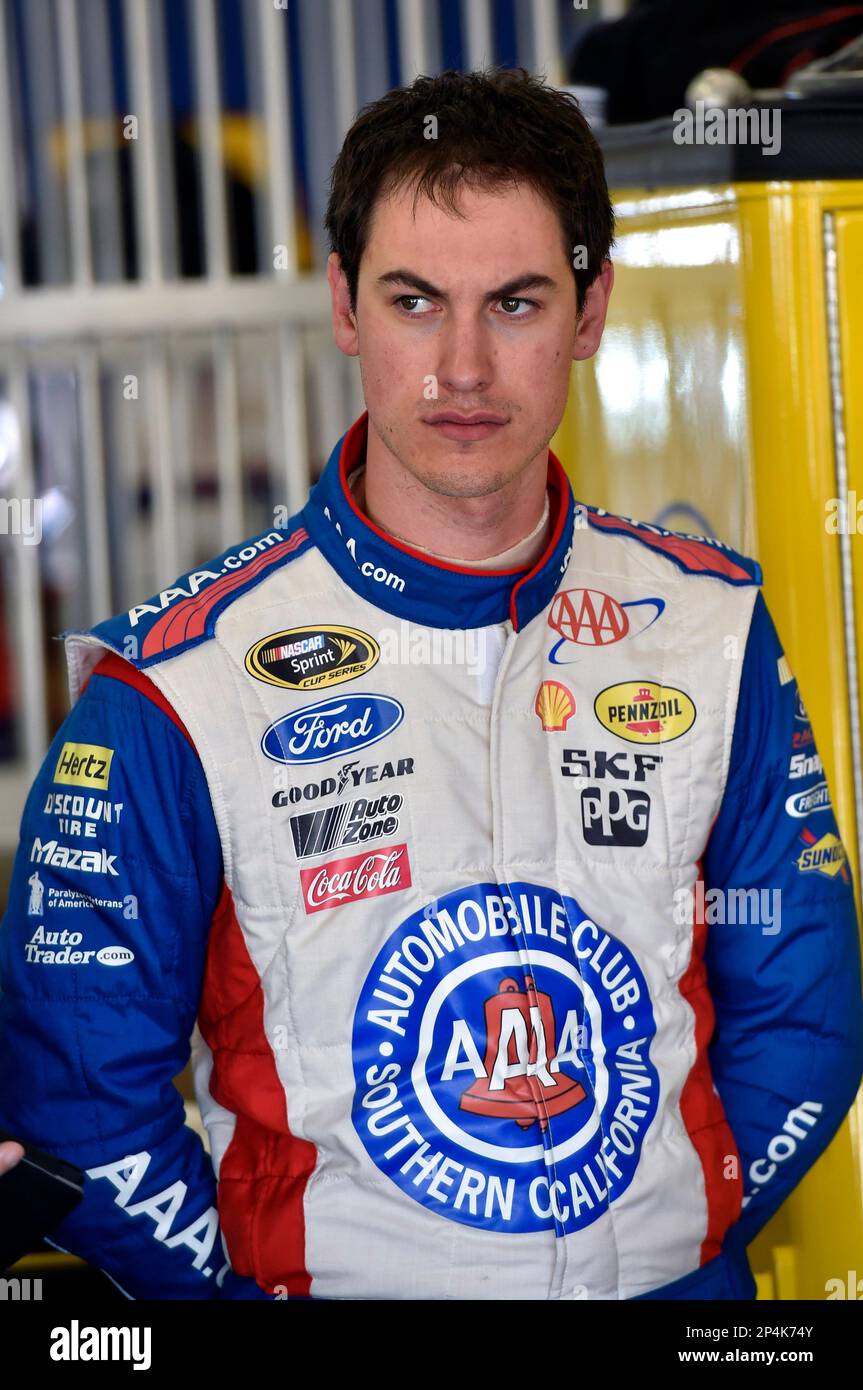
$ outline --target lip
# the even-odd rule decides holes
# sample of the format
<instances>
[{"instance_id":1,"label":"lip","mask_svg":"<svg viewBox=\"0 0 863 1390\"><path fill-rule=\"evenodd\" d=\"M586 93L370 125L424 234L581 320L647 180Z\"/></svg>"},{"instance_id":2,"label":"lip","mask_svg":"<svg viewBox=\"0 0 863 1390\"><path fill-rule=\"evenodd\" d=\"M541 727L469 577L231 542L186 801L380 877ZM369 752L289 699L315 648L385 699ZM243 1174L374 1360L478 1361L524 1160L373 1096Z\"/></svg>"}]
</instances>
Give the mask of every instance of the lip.
<instances>
[{"instance_id":1,"label":"lip","mask_svg":"<svg viewBox=\"0 0 863 1390\"><path fill-rule=\"evenodd\" d=\"M423 421L448 439L466 441L481 440L493 434L507 423L506 418L490 413L480 412L470 415L465 415L458 412L447 412Z\"/></svg>"}]
</instances>

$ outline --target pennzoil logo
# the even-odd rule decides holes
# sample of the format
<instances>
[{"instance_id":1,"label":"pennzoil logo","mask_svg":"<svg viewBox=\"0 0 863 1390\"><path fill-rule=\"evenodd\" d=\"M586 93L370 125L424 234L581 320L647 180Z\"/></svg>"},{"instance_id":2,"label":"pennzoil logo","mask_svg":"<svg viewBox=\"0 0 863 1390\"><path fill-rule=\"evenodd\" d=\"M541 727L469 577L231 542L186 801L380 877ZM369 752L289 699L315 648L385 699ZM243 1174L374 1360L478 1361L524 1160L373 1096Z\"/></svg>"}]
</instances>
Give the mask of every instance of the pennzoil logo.
<instances>
[{"instance_id":1,"label":"pennzoil logo","mask_svg":"<svg viewBox=\"0 0 863 1390\"><path fill-rule=\"evenodd\" d=\"M255 643L246 654L245 667L252 676L271 685L289 689L308 690L331 686L351 680L370 670L379 661L380 649L376 641L369 635L351 627L307 625L271 634Z\"/></svg>"},{"instance_id":2,"label":"pennzoil logo","mask_svg":"<svg viewBox=\"0 0 863 1390\"><path fill-rule=\"evenodd\" d=\"M684 692L672 687L664 687L658 683L633 681L620 683L606 688L597 695L594 704L596 717L602 726L617 736L631 743L647 744L672 742L689 731L696 720L696 708L690 697Z\"/></svg>"},{"instance_id":3,"label":"pennzoil logo","mask_svg":"<svg viewBox=\"0 0 863 1390\"><path fill-rule=\"evenodd\" d=\"M108 789L111 765L115 749L86 743L64 742L55 768L53 781L60 784L89 787L103 791Z\"/></svg>"},{"instance_id":4,"label":"pennzoil logo","mask_svg":"<svg viewBox=\"0 0 863 1390\"><path fill-rule=\"evenodd\" d=\"M835 833L829 831L818 838L807 826L802 832L800 838L806 846L795 862L799 872L817 872L831 878L841 873L843 881L847 883L849 878L846 866L846 854L841 841Z\"/></svg>"},{"instance_id":5,"label":"pennzoil logo","mask_svg":"<svg viewBox=\"0 0 863 1390\"><path fill-rule=\"evenodd\" d=\"M545 732L556 732L563 731L572 715L576 712L576 701L570 690L563 684L555 680L543 680L537 692L534 708Z\"/></svg>"}]
</instances>

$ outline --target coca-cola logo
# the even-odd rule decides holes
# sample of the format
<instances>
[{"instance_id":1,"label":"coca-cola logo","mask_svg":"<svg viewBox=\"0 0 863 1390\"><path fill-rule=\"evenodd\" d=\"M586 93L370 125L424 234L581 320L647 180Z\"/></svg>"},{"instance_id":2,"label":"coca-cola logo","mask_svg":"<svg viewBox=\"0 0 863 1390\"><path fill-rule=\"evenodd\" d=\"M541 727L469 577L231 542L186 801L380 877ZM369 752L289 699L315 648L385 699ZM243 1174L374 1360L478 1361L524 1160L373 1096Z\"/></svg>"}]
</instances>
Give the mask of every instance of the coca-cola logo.
<instances>
[{"instance_id":1,"label":"coca-cola logo","mask_svg":"<svg viewBox=\"0 0 863 1390\"><path fill-rule=\"evenodd\" d=\"M411 886L410 868L406 843L371 853L342 858L318 867L302 870L300 876L306 913L310 913L344 905L351 902L400 890Z\"/></svg>"}]
</instances>

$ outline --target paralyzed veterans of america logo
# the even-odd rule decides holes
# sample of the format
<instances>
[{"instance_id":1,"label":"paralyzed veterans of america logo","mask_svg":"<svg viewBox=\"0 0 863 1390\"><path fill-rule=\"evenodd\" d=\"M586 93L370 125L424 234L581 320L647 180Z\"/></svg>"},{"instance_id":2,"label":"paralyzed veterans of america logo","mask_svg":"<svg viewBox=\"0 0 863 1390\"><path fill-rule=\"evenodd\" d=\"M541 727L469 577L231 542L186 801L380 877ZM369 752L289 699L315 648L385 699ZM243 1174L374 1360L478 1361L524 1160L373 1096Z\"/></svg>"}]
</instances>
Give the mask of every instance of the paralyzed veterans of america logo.
<instances>
[{"instance_id":1,"label":"paralyzed veterans of america logo","mask_svg":"<svg viewBox=\"0 0 863 1390\"><path fill-rule=\"evenodd\" d=\"M657 1109L658 1077L649 1055L656 1024L643 975L629 949L586 916L574 899L532 884L513 883L505 894L494 884L471 885L410 916L391 933L367 977L356 1008L353 1035L355 1084L353 1123L374 1164L410 1197L437 1214L465 1225L516 1232L552 1230L560 1236L592 1224L625 1191L635 1174L643 1142Z\"/></svg>"},{"instance_id":2,"label":"paralyzed veterans of america logo","mask_svg":"<svg viewBox=\"0 0 863 1390\"><path fill-rule=\"evenodd\" d=\"M654 623L664 613L665 601L659 598L647 598L622 602L601 591L579 588L557 592L548 615L548 625L560 634L560 639L550 650L548 659L553 664L570 664L579 658L570 651L572 646L598 647L616 643L628 636L636 636Z\"/></svg>"}]
</instances>

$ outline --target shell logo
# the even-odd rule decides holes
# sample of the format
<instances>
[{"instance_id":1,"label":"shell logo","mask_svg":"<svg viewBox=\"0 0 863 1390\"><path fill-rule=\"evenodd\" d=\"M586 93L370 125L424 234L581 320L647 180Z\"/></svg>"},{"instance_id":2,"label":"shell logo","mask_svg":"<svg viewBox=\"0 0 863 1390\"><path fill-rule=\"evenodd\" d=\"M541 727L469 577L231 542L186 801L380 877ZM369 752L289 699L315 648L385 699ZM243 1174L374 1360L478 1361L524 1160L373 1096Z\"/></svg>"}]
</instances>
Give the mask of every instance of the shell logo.
<instances>
[{"instance_id":1,"label":"shell logo","mask_svg":"<svg viewBox=\"0 0 863 1390\"><path fill-rule=\"evenodd\" d=\"M689 731L696 719L696 708L690 697L684 691L649 681L616 683L597 694L594 705L597 720L610 732L629 742L641 744L668 743L680 737Z\"/></svg>"},{"instance_id":2,"label":"shell logo","mask_svg":"<svg viewBox=\"0 0 863 1390\"><path fill-rule=\"evenodd\" d=\"M534 708L541 722L543 729L547 732L563 731L572 715L576 712L576 701L570 690L563 684L555 680L543 680L537 692Z\"/></svg>"}]
</instances>

